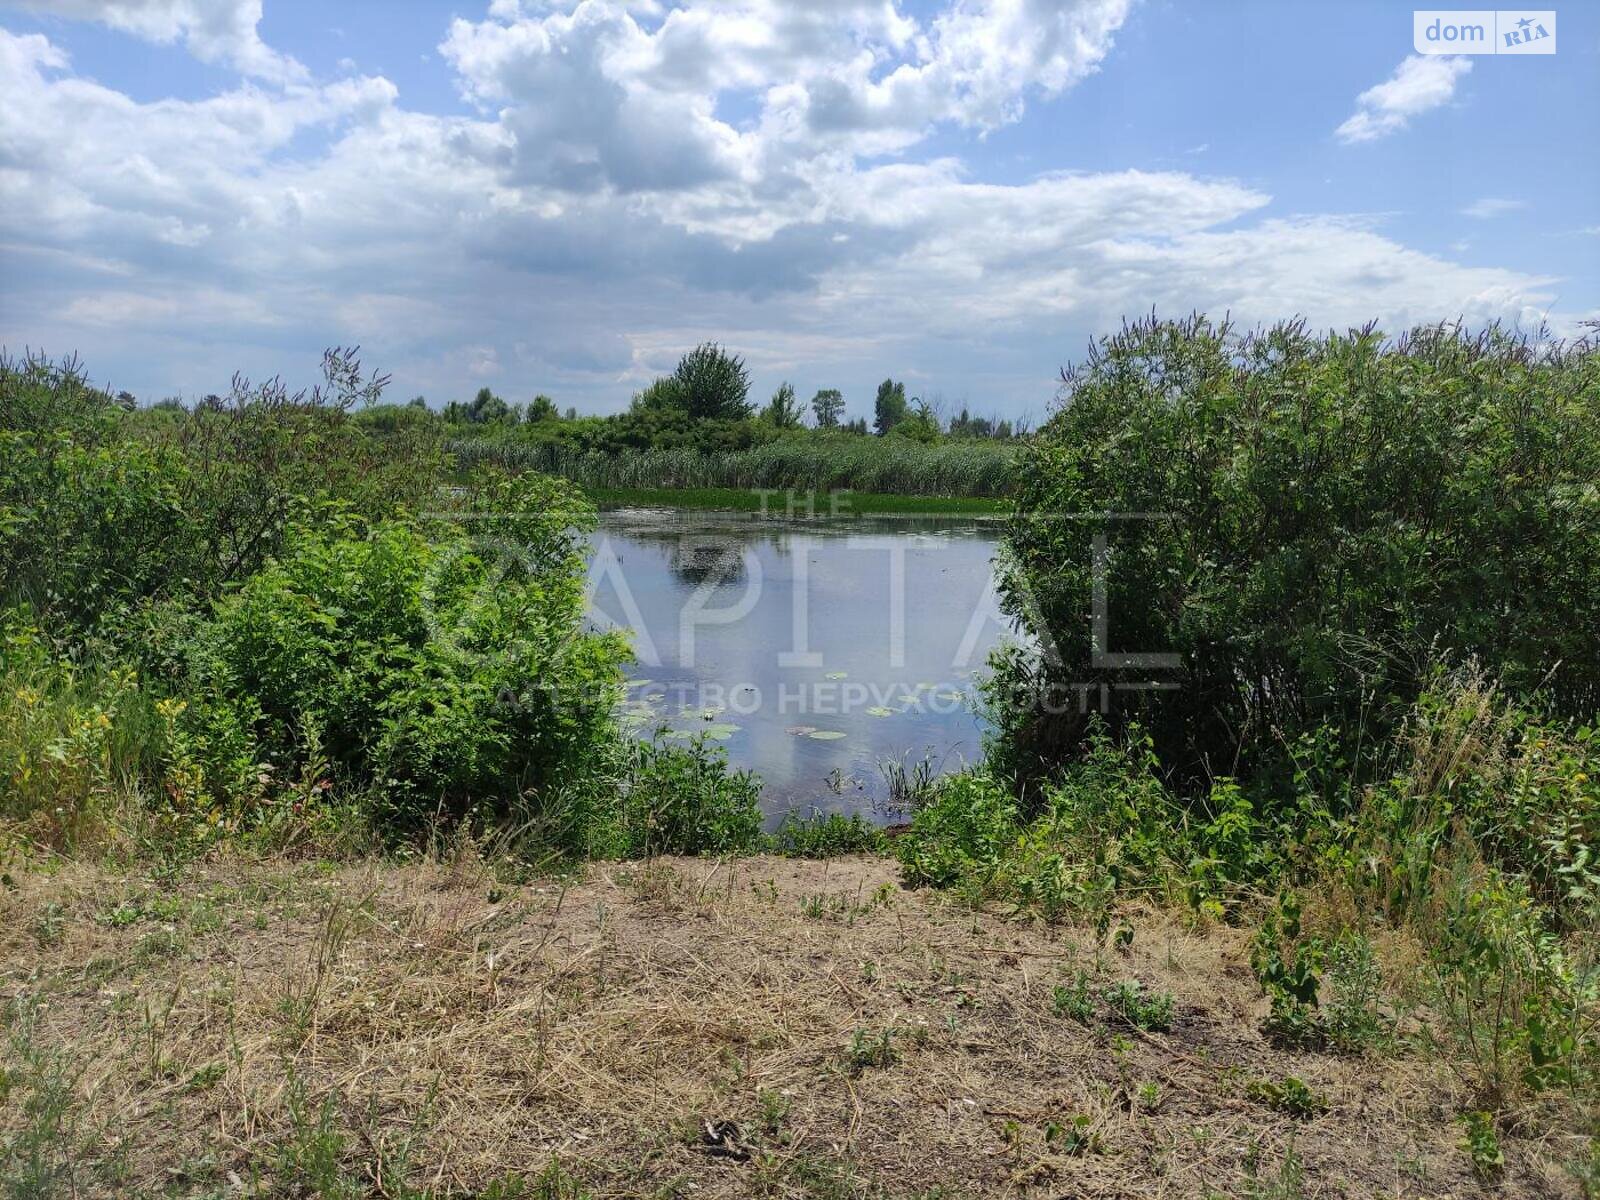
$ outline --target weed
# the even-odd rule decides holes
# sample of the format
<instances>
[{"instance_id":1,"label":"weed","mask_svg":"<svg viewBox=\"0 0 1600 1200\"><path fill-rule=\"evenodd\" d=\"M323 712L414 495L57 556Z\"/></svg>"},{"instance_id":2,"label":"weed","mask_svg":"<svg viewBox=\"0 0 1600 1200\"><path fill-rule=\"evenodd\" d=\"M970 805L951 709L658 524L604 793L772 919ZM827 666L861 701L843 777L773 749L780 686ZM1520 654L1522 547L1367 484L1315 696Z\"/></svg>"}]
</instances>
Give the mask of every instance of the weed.
<instances>
[{"instance_id":1,"label":"weed","mask_svg":"<svg viewBox=\"0 0 1600 1200\"><path fill-rule=\"evenodd\" d=\"M66 1052L45 1049L38 1041L37 1004L25 996L15 1001L4 1016L10 1026L7 1049L13 1065L0 1072L0 1099L13 1104L20 1095L21 1122L0 1138L0 1194L20 1200L45 1200L56 1195L72 1195L78 1192L78 1170L84 1160L79 1148L78 1121L75 1092L81 1068Z\"/></svg>"},{"instance_id":2,"label":"weed","mask_svg":"<svg viewBox=\"0 0 1600 1200\"><path fill-rule=\"evenodd\" d=\"M1329 1106L1326 1096L1314 1090L1295 1076L1286 1076L1281 1082L1258 1080L1250 1082L1245 1089L1248 1098L1273 1110L1300 1120L1306 1120L1325 1112Z\"/></svg>"},{"instance_id":3,"label":"weed","mask_svg":"<svg viewBox=\"0 0 1600 1200\"><path fill-rule=\"evenodd\" d=\"M899 1061L899 1054L894 1044L895 1030L887 1027L874 1034L858 1027L853 1034L844 1056L850 1074L859 1075L870 1067L888 1067Z\"/></svg>"},{"instance_id":4,"label":"weed","mask_svg":"<svg viewBox=\"0 0 1600 1200\"><path fill-rule=\"evenodd\" d=\"M1051 1003L1055 1015L1069 1017L1081 1023L1087 1024L1093 1019L1096 1011L1090 976L1086 971L1078 970L1071 984L1058 984L1053 987Z\"/></svg>"},{"instance_id":5,"label":"weed","mask_svg":"<svg viewBox=\"0 0 1600 1200\"><path fill-rule=\"evenodd\" d=\"M1379 1009L1382 992L1382 975L1375 961L1370 940L1363 935L1349 935L1334 942L1327 952L1323 980L1326 987L1327 1001L1322 1014L1321 1026L1330 1046L1345 1053L1356 1053L1380 1045L1388 1038L1388 1025Z\"/></svg>"},{"instance_id":6,"label":"weed","mask_svg":"<svg viewBox=\"0 0 1600 1200\"><path fill-rule=\"evenodd\" d=\"M1113 985L1102 994L1110 1009L1138 1029L1162 1032L1170 1030L1174 1018L1175 1002L1171 992L1146 993L1138 980L1130 980Z\"/></svg>"},{"instance_id":7,"label":"weed","mask_svg":"<svg viewBox=\"0 0 1600 1200\"><path fill-rule=\"evenodd\" d=\"M1319 939L1302 937L1301 910L1298 897L1292 892L1283 893L1252 942L1251 965L1272 1007L1267 1022L1268 1033L1289 1044L1305 1044L1320 1041L1322 1034L1317 1008L1324 948Z\"/></svg>"},{"instance_id":8,"label":"weed","mask_svg":"<svg viewBox=\"0 0 1600 1200\"><path fill-rule=\"evenodd\" d=\"M1459 1119L1464 1129L1462 1148L1467 1151L1475 1171L1481 1178L1491 1178L1498 1175L1503 1169L1505 1160L1496 1131L1492 1115L1484 1111L1473 1111L1462 1114Z\"/></svg>"},{"instance_id":9,"label":"weed","mask_svg":"<svg viewBox=\"0 0 1600 1200\"><path fill-rule=\"evenodd\" d=\"M1093 1130L1091 1117L1080 1114L1069 1119L1065 1124L1053 1121L1046 1124L1044 1138L1047 1147L1059 1153L1069 1156L1101 1151L1103 1147L1099 1134Z\"/></svg>"},{"instance_id":10,"label":"weed","mask_svg":"<svg viewBox=\"0 0 1600 1200\"><path fill-rule=\"evenodd\" d=\"M788 818L771 837L771 848L776 852L790 857L819 858L850 853L877 852L883 848L885 839L882 831L858 814L827 813L808 818Z\"/></svg>"},{"instance_id":11,"label":"weed","mask_svg":"<svg viewBox=\"0 0 1600 1200\"><path fill-rule=\"evenodd\" d=\"M43 905L36 917L33 926L34 937L41 948L48 948L59 944L62 939L64 931L64 910L60 902L50 901Z\"/></svg>"}]
</instances>

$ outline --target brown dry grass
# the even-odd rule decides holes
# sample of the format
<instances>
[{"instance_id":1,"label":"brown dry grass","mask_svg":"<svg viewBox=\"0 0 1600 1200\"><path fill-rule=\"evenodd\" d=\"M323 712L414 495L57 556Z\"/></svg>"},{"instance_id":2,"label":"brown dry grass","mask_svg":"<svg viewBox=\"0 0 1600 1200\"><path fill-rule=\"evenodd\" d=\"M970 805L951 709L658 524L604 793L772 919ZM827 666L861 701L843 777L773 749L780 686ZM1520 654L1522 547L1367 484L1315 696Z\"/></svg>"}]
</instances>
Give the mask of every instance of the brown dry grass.
<instances>
[{"instance_id":1,"label":"brown dry grass","mask_svg":"<svg viewBox=\"0 0 1600 1200\"><path fill-rule=\"evenodd\" d=\"M867 856L812 862L765 858L594 865L579 878L508 884L465 854L452 862L409 865L209 864L173 888L83 865L19 874L0 894L0 989L37 1006L33 1045L72 1065L75 1108L49 1146L72 1170L61 1195L286 1195L310 1158L325 1104L346 1194L405 1195L402 1185L473 1196L514 1171L537 1177L554 1160L596 1196L1463 1196L1487 1194L1459 1149L1450 1082L1430 1065L1281 1052L1258 1034L1263 1008L1238 931L1189 929L1156 913L1136 914L1129 948L1097 951L1093 935L977 915L936 894L900 892L893 863ZM1080 968L1175 993L1178 1019L1167 1035L1079 1023L1051 1012L1051 989ZM1500 1195L1569 1194L1554 1160L1571 1148L1510 1141ZM1297 1122L1247 1098L1249 1081L1296 1075L1329 1097L1326 1114ZM12 1101L0 1104L0 1147L31 1121L17 1045L11 1046ZM1087 1144L1075 1153L1046 1132L1081 1117ZM871 1063L885 1030L892 1052Z\"/></svg>"}]
</instances>

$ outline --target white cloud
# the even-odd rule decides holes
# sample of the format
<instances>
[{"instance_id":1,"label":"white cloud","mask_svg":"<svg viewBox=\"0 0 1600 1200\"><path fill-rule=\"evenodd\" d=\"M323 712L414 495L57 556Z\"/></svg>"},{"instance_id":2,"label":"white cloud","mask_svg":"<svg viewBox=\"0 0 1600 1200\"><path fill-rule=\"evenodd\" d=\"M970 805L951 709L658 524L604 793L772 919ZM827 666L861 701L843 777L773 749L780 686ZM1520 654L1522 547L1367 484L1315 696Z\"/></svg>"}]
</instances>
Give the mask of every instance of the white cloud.
<instances>
[{"instance_id":1,"label":"white cloud","mask_svg":"<svg viewBox=\"0 0 1600 1200\"><path fill-rule=\"evenodd\" d=\"M1466 206L1461 210L1464 215L1479 219L1489 219L1528 207L1526 200L1484 197Z\"/></svg>"},{"instance_id":2,"label":"white cloud","mask_svg":"<svg viewBox=\"0 0 1600 1200\"><path fill-rule=\"evenodd\" d=\"M1054 172L1002 185L974 176L967 162L916 152L930 128L987 129L1019 117L1030 98L1061 92L1105 61L1123 5L1009 0L956 6L923 23L878 0L705 0L665 12L619 0L557 5L503 1L490 21L453 23L440 48L479 113L445 117L407 110L387 79L358 76L268 89L249 82L202 100L144 102L72 74L66 54L44 37L0 34L0 343L82 349L94 357L162 365L157 390L211 391L235 368L268 375L336 340L359 341L405 393L448 399L487 378L508 394L544 386L568 400L613 407L693 341L712 336L741 348L757 371L782 371L804 389L899 371L976 379L987 405L1050 395L1052 371L1082 337L1136 311L1228 310L1247 323L1301 312L1320 325L1465 317L1534 320L1551 303L1552 281L1508 269L1467 267L1404 247L1372 223L1331 216L1263 219L1272 198L1261 186L1183 171Z\"/></svg>"},{"instance_id":3,"label":"white cloud","mask_svg":"<svg viewBox=\"0 0 1600 1200\"><path fill-rule=\"evenodd\" d=\"M1347 143L1373 140L1404 129L1413 117L1445 104L1452 100L1458 80L1472 69L1471 59L1459 56L1413 56L1402 61L1391 78L1361 93L1357 98L1357 111L1335 130L1337 138Z\"/></svg>"},{"instance_id":4,"label":"white cloud","mask_svg":"<svg viewBox=\"0 0 1600 1200\"><path fill-rule=\"evenodd\" d=\"M581 192L610 186L622 191L680 190L718 181L752 182L771 172L773 159L905 150L942 122L986 131L1020 118L1029 95L1055 96L1099 67L1132 0L961 0L924 26L882 0L830 0L800 5L787 0L706 0L658 14L654 5L614 0L582 0L531 16L518 4L496 4L487 20L455 20L439 49L460 74L464 94L499 116L516 137L518 179ZM730 99L745 99L759 115L737 126L719 114Z\"/></svg>"},{"instance_id":5,"label":"white cloud","mask_svg":"<svg viewBox=\"0 0 1600 1200\"><path fill-rule=\"evenodd\" d=\"M228 64L244 75L279 83L304 81L308 73L302 64L265 46L257 32L262 10L261 0L7 0L13 6L71 19L96 21L155 43L180 42L201 61Z\"/></svg>"}]
</instances>

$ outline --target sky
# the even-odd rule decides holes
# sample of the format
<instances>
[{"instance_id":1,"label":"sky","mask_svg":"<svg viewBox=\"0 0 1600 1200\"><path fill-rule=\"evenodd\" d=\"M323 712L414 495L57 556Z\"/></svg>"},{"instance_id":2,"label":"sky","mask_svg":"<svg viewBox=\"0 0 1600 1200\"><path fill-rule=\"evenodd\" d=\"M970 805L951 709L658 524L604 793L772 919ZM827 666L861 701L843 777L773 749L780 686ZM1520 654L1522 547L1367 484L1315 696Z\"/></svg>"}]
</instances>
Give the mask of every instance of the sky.
<instances>
[{"instance_id":1,"label":"sky","mask_svg":"<svg viewBox=\"0 0 1600 1200\"><path fill-rule=\"evenodd\" d=\"M486 385L513 402L543 392L584 412L614 412L698 341L717 340L747 360L758 401L786 380L803 396L837 386L851 415L868 415L876 382L888 375L947 410L1042 420L1064 367L1127 317L1202 311L1249 326L1298 314L1320 329L1461 319L1575 336L1600 313L1600 165L1592 130L1600 105L1600 2L1558 7L1555 55L1416 56L1410 7L1379 0L455 0L0 0L0 346L79 356L95 380L150 400L224 390L233 372L310 383L324 346L360 344L364 362L393 376L389 399L460 400Z\"/></svg>"}]
</instances>

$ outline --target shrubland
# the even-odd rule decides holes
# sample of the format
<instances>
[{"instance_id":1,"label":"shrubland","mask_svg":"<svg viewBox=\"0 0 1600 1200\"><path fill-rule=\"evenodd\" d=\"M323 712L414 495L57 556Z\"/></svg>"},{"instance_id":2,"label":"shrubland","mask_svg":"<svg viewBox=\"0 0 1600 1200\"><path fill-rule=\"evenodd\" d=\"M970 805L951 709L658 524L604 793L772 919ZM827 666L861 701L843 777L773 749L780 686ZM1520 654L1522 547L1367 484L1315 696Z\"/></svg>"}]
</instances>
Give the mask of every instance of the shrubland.
<instances>
[{"instance_id":1,"label":"shrubland","mask_svg":"<svg viewBox=\"0 0 1600 1200\"><path fill-rule=\"evenodd\" d=\"M392 847L452 827L517 831L537 854L575 856L750 847L760 836L755 786L701 747L637 747L613 718L628 647L617 637L584 630L582 537L594 510L573 485L535 473L448 465L436 431L424 425L376 434L353 416L382 390L348 352L329 352L323 386L305 394L237 379L230 395L185 412L129 412L88 384L76 363L0 362L0 650L0 819L26 844L73 850L120 843L194 852L229 834L282 846L308 841ZM659 848L651 839L658 823L672 831Z\"/></svg>"},{"instance_id":2,"label":"shrubland","mask_svg":"<svg viewBox=\"0 0 1600 1200\"><path fill-rule=\"evenodd\" d=\"M997 656L987 695L995 726L986 769L933 787L896 849L907 878L1044 921L1087 921L1112 945L1141 903L1256 929L1251 964L1270 1007L1267 1030L1282 1041L1343 1052L1435 1056L1454 1073L1474 1159L1492 1176L1496 1131L1539 1129L1581 1147L1600 1121L1600 970L1594 924L1600 893L1600 674L1600 358L1591 340L1568 344L1437 327L1388 342L1371 329L1318 338L1296 323L1244 335L1198 319L1130 325L1065 374L1059 409L1024 450L1007 549L1005 600L1033 639ZM1128 686L1104 712L1085 680Z\"/></svg>"}]
</instances>

